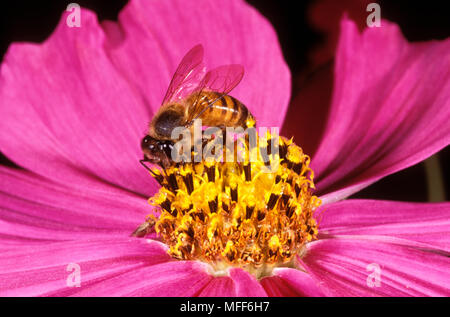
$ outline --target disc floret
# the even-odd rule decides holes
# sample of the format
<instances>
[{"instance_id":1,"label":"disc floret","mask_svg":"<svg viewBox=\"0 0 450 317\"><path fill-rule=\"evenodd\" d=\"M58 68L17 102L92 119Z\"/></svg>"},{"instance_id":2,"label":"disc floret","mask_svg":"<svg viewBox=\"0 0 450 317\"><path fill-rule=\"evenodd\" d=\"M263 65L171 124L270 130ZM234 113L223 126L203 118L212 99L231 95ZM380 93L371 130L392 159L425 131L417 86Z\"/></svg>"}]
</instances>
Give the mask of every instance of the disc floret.
<instances>
[{"instance_id":1,"label":"disc floret","mask_svg":"<svg viewBox=\"0 0 450 317\"><path fill-rule=\"evenodd\" d=\"M231 266L243 268L258 277L264 276L272 267L293 265L296 255L303 252L306 243L317 238L318 226L312 215L321 202L313 193L314 187L314 174L309 166L310 158L304 154L301 148L285 138L278 137L278 152L262 155L259 145L252 161L249 154L240 162L219 162L208 160L178 164L174 164L163 171L155 169L152 174L162 186L158 193L149 199L150 204L157 207L160 212L159 218L154 218L156 233L169 247L168 252L172 257L182 260L196 260L206 262L219 271Z\"/></svg>"}]
</instances>

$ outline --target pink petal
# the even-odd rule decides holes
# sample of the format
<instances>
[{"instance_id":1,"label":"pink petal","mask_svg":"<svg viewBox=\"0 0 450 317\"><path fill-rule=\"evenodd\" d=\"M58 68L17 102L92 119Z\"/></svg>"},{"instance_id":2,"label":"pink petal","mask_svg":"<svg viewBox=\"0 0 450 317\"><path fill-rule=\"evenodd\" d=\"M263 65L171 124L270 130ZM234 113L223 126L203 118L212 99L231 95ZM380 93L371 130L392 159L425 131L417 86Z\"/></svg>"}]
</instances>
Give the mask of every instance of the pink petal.
<instances>
[{"instance_id":1,"label":"pink petal","mask_svg":"<svg viewBox=\"0 0 450 317\"><path fill-rule=\"evenodd\" d=\"M78 241L43 244L36 246L25 246L12 250L2 252L0 256L0 296L63 296L77 293L86 289L101 285L109 280L114 276L120 276L129 272L139 271L139 268L150 268L159 263L166 262L171 259L166 252L166 247L161 243L149 240L127 239L92 240L82 240ZM76 271L68 265L72 263L79 265L80 281L80 287L70 286L71 274Z\"/></svg>"},{"instance_id":2,"label":"pink petal","mask_svg":"<svg viewBox=\"0 0 450 317\"><path fill-rule=\"evenodd\" d=\"M109 56L129 81L134 83L150 107L155 110L159 107L171 78L179 62L189 49L199 43L204 46L206 67L210 68L226 64L242 64L246 70L243 80L231 93L245 104L255 116L260 126L280 126L284 118L290 97L290 73L282 54L275 31L267 20L258 12L243 1L223 1L199 0L194 3L181 0L155 1L132 0L119 15L119 26L115 28L108 23L106 27L109 34L116 39L124 35L123 43L108 51Z\"/></svg>"},{"instance_id":3,"label":"pink petal","mask_svg":"<svg viewBox=\"0 0 450 317\"><path fill-rule=\"evenodd\" d=\"M323 292L318 287L315 280L308 274L298 269L284 268L274 269L273 276L262 278L261 283L269 297L303 297L307 296L310 297L323 296Z\"/></svg>"},{"instance_id":4,"label":"pink petal","mask_svg":"<svg viewBox=\"0 0 450 317\"><path fill-rule=\"evenodd\" d=\"M331 204L326 206L320 222L320 234L331 235L359 235L368 237L375 236L378 238L385 237L394 237L399 239L396 243L415 245L420 245L421 247L450 252L450 203L414 203L383 201L360 200L348 200Z\"/></svg>"},{"instance_id":5,"label":"pink petal","mask_svg":"<svg viewBox=\"0 0 450 317\"><path fill-rule=\"evenodd\" d=\"M211 280L201 291L198 295L200 297L236 297L236 293L235 286L233 281L230 277L226 276L222 276L220 277L216 277Z\"/></svg>"},{"instance_id":6,"label":"pink petal","mask_svg":"<svg viewBox=\"0 0 450 317\"><path fill-rule=\"evenodd\" d=\"M424 160L450 143L450 67L450 61L447 57L450 49L450 40L410 44L405 40L397 26L386 21L382 21L382 28L368 28L360 35L354 23L344 18L341 24L341 35L337 51L334 89L330 113L324 135L317 151L312 160L312 166L317 176L317 186L320 194L326 194L323 198L325 203L342 199L383 177Z\"/></svg>"},{"instance_id":7,"label":"pink petal","mask_svg":"<svg viewBox=\"0 0 450 317\"><path fill-rule=\"evenodd\" d=\"M187 297L196 296L208 283L212 278L207 272L206 266L202 263L191 261L173 261L139 268L104 281L104 282L83 289L75 296L114 296L140 296L171 297L180 296Z\"/></svg>"},{"instance_id":8,"label":"pink petal","mask_svg":"<svg viewBox=\"0 0 450 317\"><path fill-rule=\"evenodd\" d=\"M229 271L230 278L235 282L236 296L241 297L263 297L267 296L267 295L264 289L254 277L242 269L238 268L230 268Z\"/></svg>"},{"instance_id":9,"label":"pink petal","mask_svg":"<svg viewBox=\"0 0 450 317\"><path fill-rule=\"evenodd\" d=\"M281 278L277 276L267 277L263 278L260 282L269 297L296 297L301 296L299 292L292 287L289 283L285 281Z\"/></svg>"},{"instance_id":10,"label":"pink petal","mask_svg":"<svg viewBox=\"0 0 450 317\"><path fill-rule=\"evenodd\" d=\"M89 188L83 188L72 189L64 185L53 182L27 171L11 169L6 167L0 167L0 234L3 245L27 242L69 240L80 239L92 237L109 237L113 235L128 236L145 220L146 215L150 214L152 210L146 199L126 191L112 188L110 192L95 191Z\"/></svg>"},{"instance_id":11,"label":"pink petal","mask_svg":"<svg viewBox=\"0 0 450 317\"><path fill-rule=\"evenodd\" d=\"M450 274L448 269L450 265L450 258L439 254L408 247L379 242L358 240L357 238L351 239L338 238L321 240L310 244L307 254L303 259L303 263L309 274L314 278L326 295L333 296L450 296Z\"/></svg>"},{"instance_id":12,"label":"pink petal","mask_svg":"<svg viewBox=\"0 0 450 317\"><path fill-rule=\"evenodd\" d=\"M287 284L287 287L294 291L297 295L295 296L301 296L316 297L324 295L316 283L309 274L297 269L285 268L279 268L274 270L274 278L279 278L280 284L283 283Z\"/></svg>"},{"instance_id":13,"label":"pink petal","mask_svg":"<svg viewBox=\"0 0 450 317\"><path fill-rule=\"evenodd\" d=\"M197 296L216 297L265 297L267 294L261 284L251 275L245 271L239 268L230 268L228 271L229 276L222 276L213 278Z\"/></svg>"},{"instance_id":14,"label":"pink petal","mask_svg":"<svg viewBox=\"0 0 450 317\"><path fill-rule=\"evenodd\" d=\"M0 113L1 121L0 150L9 158L20 165L39 174L75 187L92 186L103 188L114 185L147 195L155 191L156 183L140 165L138 161L142 156L140 140L145 133L147 122L151 115L151 109L143 102L142 95L132 87L111 62L104 49L106 39L94 13L87 10L81 10L82 28L69 28L66 23L67 12L64 13L54 33L43 44L17 43L11 45L2 64L0 72L0 98L1 102Z\"/></svg>"},{"instance_id":15,"label":"pink petal","mask_svg":"<svg viewBox=\"0 0 450 317\"><path fill-rule=\"evenodd\" d=\"M202 290L197 296L214 297L265 297L267 294L261 284L251 275L245 271L239 268L230 268L228 271L229 276L221 276L213 278Z\"/></svg>"}]
</instances>

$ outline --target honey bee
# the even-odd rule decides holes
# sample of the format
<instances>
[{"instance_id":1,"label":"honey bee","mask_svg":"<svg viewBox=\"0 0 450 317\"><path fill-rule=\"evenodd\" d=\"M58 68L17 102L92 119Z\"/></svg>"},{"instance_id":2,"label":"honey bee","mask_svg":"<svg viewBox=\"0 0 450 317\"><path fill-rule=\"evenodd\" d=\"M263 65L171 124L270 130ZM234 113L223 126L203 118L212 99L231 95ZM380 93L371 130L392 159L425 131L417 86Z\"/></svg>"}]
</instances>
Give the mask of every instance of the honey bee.
<instances>
[{"instance_id":1,"label":"honey bee","mask_svg":"<svg viewBox=\"0 0 450 317\"><path fill-rule=\"evenodd\" d=\"M146 167L145 162L157 164L164 168L168 167L171 163L171 153L175 140L171 139L172 130L178 127L192 128L195 119L202 119L203 126L232 127L241 127L245 129L256 124L254 117L243 103L228 94L241 80L244 74L244 68L240 65L235 64L220 66L206 72L203 62L203 47L199 44L192 48L183 58L174 74L160 108L151 121L148 133L142 140L141 145L145 158L139 162Z\"/></svg>"}]
</instances>

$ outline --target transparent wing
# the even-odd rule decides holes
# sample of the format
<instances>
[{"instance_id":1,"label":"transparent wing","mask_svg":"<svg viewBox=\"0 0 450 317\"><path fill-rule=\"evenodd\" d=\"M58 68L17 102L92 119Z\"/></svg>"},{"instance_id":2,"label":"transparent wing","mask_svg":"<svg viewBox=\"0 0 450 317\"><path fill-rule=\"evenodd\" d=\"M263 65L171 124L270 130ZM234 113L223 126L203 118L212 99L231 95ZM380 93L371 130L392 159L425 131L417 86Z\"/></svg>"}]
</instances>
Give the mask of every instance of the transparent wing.
<instances>
[{"instance_id":1,"label":"transparent wing","mask_svg":"<svg viewBox=\"0 0 450 317\"><path fill-rule=\"evenodd\" d=\"M199 44L195 46L184 56L176 70L169 85L168 89L162 103L163 104L180 101L192 93L196 89L203 78L205 73L205 68L203 64L203 46Z\"/></svg>"},{"instance_id":2,"label":"transparent wing","mask_svg":"<svg viewBox=\"0 0 450 317\"><path fill-rule=\"evenodd\" d=\"M193 121L198 118L218 100L230 92L233 88L237 86L242 79L244 74L244 69L242 65L234 64L228 65L220 66L207 72L196 89L193 92L198 94L198 98L190 105L191 109L189 122L187 126L191 125ZM214 100L209 102L207 106L201 108L199 104L202 100L201 91L213 91L219 93L219 96Z\"/></svg>"}]
</instances>

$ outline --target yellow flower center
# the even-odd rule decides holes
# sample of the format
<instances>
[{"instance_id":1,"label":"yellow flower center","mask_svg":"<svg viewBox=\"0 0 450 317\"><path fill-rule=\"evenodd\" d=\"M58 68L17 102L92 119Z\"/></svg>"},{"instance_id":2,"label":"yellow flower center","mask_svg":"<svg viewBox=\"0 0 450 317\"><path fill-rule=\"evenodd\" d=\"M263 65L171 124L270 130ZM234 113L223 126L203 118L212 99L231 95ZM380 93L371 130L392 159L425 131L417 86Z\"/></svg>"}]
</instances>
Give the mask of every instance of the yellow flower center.
<instances>
[{"instance_id":1,"label":"yellow flower center","mask_svg":"<svg viewBox=\"0 0 450 317\"><path fill-rule=\"evenodd\" d=\"M150 216L147 221L155 224L155 230L164 243L169 246L169 254L176 259L187 260L197 260L209 263L216 272L222 272L229 266L240 267L260 278L268 274L273 267L294 265L296 255L303 253L305 244L317 237L317 225L313 215L314 210L321 204L320 200L312 194L314 187L313 179L314 175L309 165L310 159L302 150L290 140L280 137L278 152L263 155L260 144L265 143L259 140L254 161L249 159L249 154L243 162L226 162L204 161L197 163L174 164L164 170L152 169L152 174L162 186L158 193L149 199L150 204L157 207L161 213L159 218ZM271 139L269 134L265 141Z\"/></svg>"}]
</instances>

